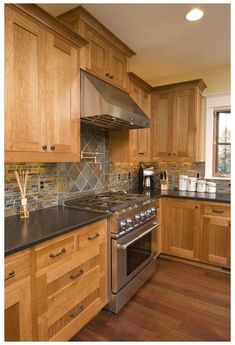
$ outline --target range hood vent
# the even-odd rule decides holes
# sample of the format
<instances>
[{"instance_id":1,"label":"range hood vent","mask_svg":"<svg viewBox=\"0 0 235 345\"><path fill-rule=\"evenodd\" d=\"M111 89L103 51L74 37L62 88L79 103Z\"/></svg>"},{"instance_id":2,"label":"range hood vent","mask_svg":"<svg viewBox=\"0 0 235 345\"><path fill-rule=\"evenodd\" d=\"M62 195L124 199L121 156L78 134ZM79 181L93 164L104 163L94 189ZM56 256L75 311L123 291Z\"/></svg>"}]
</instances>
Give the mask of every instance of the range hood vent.
<instances>
[{"instance_id":1,"label":"range hood vent","mask_svg":"<svg viewBox=\"0 0 235 345\"><path fill-rule=\"evenodd\" d=\"M129 94L84 71L81 71L81 121L106 129L111 129L115 130L128 129L146 128L150 127L150 120L142 110L132 99Z\"/></svg>"}]
</instances>

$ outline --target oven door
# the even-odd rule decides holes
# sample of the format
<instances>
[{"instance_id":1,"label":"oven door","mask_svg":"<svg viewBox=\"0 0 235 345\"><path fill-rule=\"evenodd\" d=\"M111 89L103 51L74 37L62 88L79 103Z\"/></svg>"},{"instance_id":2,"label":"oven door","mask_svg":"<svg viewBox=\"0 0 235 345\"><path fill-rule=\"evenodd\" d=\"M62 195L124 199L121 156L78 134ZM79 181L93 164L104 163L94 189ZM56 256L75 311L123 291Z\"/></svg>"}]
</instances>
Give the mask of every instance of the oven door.
<instances>
[{"instance_id":1,"label":"oven door","mask_svg":"<svg viewBox=\"0 0 235 345\"><path fill-rule=\"evenodd\" d=\"M147 264L153 260L156 254L157 235L156 234L157 228L161 224L154 219L134 230L128 234L128 233L119 239L112 239L112 292L116 293L144 268Z\"/></svg>"}]
</instances>

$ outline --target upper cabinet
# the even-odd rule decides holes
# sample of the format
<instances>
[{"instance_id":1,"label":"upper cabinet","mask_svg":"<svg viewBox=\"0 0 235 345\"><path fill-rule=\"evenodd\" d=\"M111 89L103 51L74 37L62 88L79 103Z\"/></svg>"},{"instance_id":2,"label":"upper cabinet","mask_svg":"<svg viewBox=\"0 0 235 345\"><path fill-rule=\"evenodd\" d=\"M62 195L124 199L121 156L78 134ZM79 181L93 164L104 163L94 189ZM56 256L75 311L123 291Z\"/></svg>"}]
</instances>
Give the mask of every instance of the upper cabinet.
<instances>
[{"instance_id":1,"label":"upper cabinet","mask_svg":"<svg viewBox=\"0 0 235 345\"><path fill-rule=\"evenodd\" d=\"M150 160L150 136L151 132L150 128L144 128L142 129L135 129L119 131L110 131L110 160L114 162L140 162L138 161L147 162ZM137 104L145 113L150 118L150 94L152 87L132 72L128 73L129 79L129 94Z\"/></svg>"},{"instance_id":2,"label":"upper cabinet","mask_svg":"<svg viewBox=\"0 0 235 345\"><path fill-rule=\"evenodd\" d=\"M5 114L5 160L11 162L22 162L26 161L41 162L79 161L79 47L86 42L82 39L65 27L65 33L63 29L63 25L34 5L11 5L5 7Z\"/></svg>"},{"instance_id":3,"label":"upper cabinet","mask_svg":"<svg viewBox=\"0 0 235 345\"><path fill-rule=\"evenodd\" d=\"M203 160L203 130L205 125L203 117L202 104L202 92L206 86L202 79L192 81L163 86L154 88L151 101L152 121L153 121L151 138L152 142L152 158L156 159L192 162Z\"/></svg>"},{"instance_id":4,"label":"upper cabinet","mask_svg":"<svg viewBox=\"0 0 235 345\"><path fill-rule=\"evenodd\" d=\"M150 128L145 128L143 129L135 129L129 131L129 153L131 161L150 161ZM129 73L129 89L130 95L133 99L145 113L150 118L150 98L151 86L143 81L133 73Z\"/></svg>"},{"instance_id":5,"label":"upper cabinet","mask_svg":"<svg viewBox=\"0 0 235 345\"><path fill-rule=\"evenodd\" d=\"M78 6L78 7L58 17L58 19L64 23L73 30L78 33L90 43L82 49L81 56L81 67L100 78L122 89L127 90L127 78L128 58L135 54L135 53L122 42L95 18L85 10L82 6Z\"/></svg>"}]
</instances>

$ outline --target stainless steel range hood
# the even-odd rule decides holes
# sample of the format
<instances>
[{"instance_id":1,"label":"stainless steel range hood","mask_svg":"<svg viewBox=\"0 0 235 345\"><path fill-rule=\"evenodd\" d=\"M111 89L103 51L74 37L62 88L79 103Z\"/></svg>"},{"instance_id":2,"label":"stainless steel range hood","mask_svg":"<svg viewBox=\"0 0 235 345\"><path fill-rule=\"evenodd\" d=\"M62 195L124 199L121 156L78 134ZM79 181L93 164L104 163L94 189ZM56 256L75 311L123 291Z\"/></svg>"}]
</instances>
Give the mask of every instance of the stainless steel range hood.
<instances>
[{"instance_id":1,"label":"stainless steel range hood","mask_svg":"<svg viewBox=\"0 0 235 345\"><path fill-rule=\"evenodd\" d=\"M81 121L101 127L105 129L114 129L118 130L123 129L128 129L145 128L150 127L150 120L142 110L132 99L129 94L107 83L84 71L81 71Z\"/></svg>"}]
</instances>

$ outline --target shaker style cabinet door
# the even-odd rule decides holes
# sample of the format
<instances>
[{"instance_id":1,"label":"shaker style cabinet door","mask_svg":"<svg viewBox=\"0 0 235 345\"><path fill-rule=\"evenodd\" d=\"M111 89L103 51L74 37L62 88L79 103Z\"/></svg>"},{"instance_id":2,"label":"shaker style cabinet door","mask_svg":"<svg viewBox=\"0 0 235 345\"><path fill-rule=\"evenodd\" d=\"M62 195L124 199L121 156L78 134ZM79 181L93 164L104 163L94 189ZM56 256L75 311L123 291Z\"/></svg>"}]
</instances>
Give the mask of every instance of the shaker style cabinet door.
<instances>
[{"instance_id":1,"label":"shaker style cabinet door","mask_svg":"<svg viewBox=\"0 0 235 345\"><path fill-rule=\"evenodd\" d=\"M44 55L45 49L45 31L36 24L25 17L5 6L5 151L23 151L38 152L43 151L42 147L46 140L45 108L45 91L44 84L45 70Z\"/></svg>"},{"instance_id":2,"label":"shaker style cabinet door","mask_svg":"<svg viewBox=\"0 0 235 345\"><path fill-rule=\"evenodd\" d=\"M163 251L163 252L181 257L195 260L199 260L199 240L200 218L200 205L196 202L189 200L186 201L182 200L175 200L163 199L162 202L163 206L162 221Z\"/></svg>"},{"instance_id":3,"label":"shaker style cabinet door","mask_svg":"<svg viewBox=\"0 0 235 345\"><path fill-rule=\"evenodd\" d=\"M31 308L31 294L30 283L23 285L12 291L6 294L5 295L5 341L32 341L32 331Z\"/></svg>"},{"instance_id":4,"label":"shaker style cabinet door","mask_svg":"<svg viewBox=\"0 0 235 345\"><path fill-rule=\"evenodd\" d=\"M173 100L173 111L174 115L173 124L173 146L172 155L179 157L185 157L193 159L195 155L196 124L196 89L190 89L188 90L178 91L174 93Z\"/></svg>"},{"instance_id":5,"label":"shaker style cabinet door","mask_svg":"<svg viewBox=\"0 0 235 345\"><path fill-rule=\"evenodd\" d=\"M87 49L88 56L87 57L87 64L88 64L87 68L93 73L103 77L108 78L109 74L109 60L108 55L109 49L108 45L91 30L88 28L86 28L86 33L85 37L88 42L89 40L89 45L84 49Z\"/></svg>"},{"instance_id":6,"label":"shaker style cabinet door","mask_svg":"<svg viewBox=\"0 0 235 345\"><path fill-rule=\"evenodd\" d=\"M116 50L109 48L109 79L117 86L119 86L123 88L126 88L127 76L127 60L125 55L120 53Z\"/></svg>"},{"instance_id":7,"label":"shaker style cabinet door","mask_svg":"<svg viewBox=\"0 0 235 345\"><path fill-rule=\"evenodd\" d=\"M47 138L48 152L63 153L78 153L78 127L79 123L78 112L78 50L61 38L48 32L47 35L47 97L46 101L47 123Z\"/></svg>"},{"instance_id":8,"label":"shaker style cabinet door","mask_svg":"<svg viewBox=\"0 0 235 345\"><path fill-rule=\"evenodd\" d=\"M152 117L153 121L152 128L152 158L155 159L170 157L169 158L173 156L173 93L165 93L157 95L153 95L152 102Z\"/></svg>"}]
</instances>

